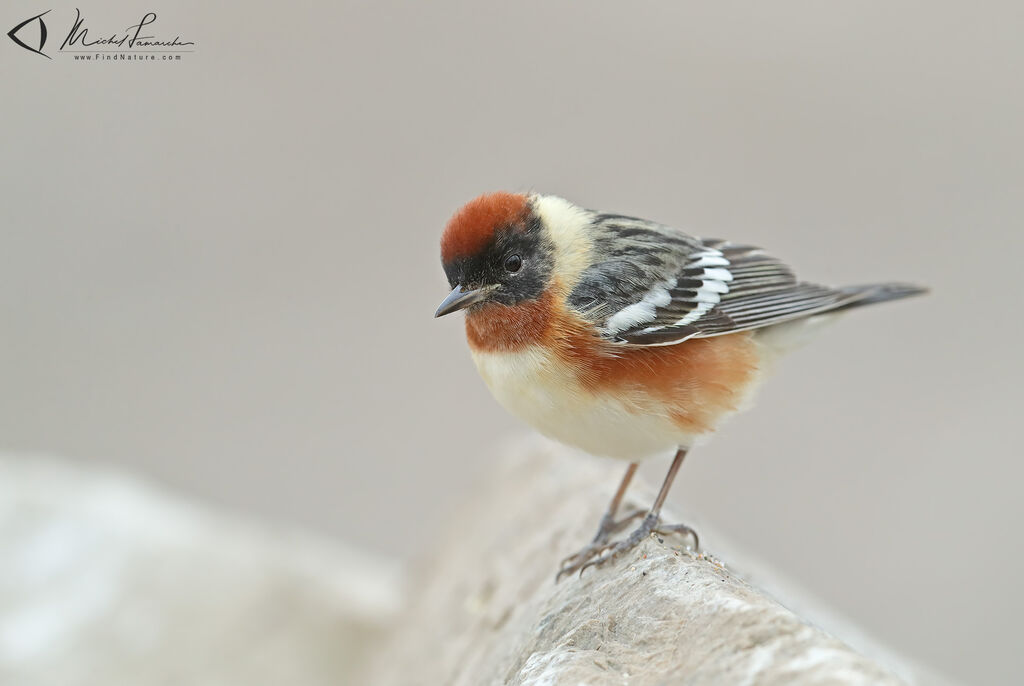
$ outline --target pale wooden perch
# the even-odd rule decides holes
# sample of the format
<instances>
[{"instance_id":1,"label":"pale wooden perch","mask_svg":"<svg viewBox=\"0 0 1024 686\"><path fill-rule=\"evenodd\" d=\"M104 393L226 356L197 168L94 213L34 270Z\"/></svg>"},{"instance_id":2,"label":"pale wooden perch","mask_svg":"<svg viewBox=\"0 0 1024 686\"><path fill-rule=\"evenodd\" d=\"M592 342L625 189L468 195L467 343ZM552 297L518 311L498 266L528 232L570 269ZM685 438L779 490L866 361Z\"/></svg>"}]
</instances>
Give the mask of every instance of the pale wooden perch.
<instances>
[{"instance_id":1,"label":"pale wooden perch","mask_svg":"<svg viewBox=\"0 0 1024 686\"><path fill-rule=\"evenodd\" d=\"M681 548L687 541L651 539L616 563L555 583L558 560L588 541L622 465L596 462L537 441L520 445L461 512L428 561L414 573L410 594L413 606L372 662L365 683L478 685L485 684L897 684L906 682L894 673L794 614L709 555L692 555ZM902 665L903 678L935 684L933 677L924 678Z\"/></svg>"},{"instance_id":2,"label":"pale wooden perch","mask_svg":"<svg viewBox=\"0 0 1024 686\"><path fill-rule=\"evenodd\" d=\"M70 462L29 456L0 461L0 683L64 686L210 684L254 686L512 684L900 684L884 667L807 623L709 557L695 557L653 539L618 564L554 584L557 559L586 542L622 466L569 455L545 442L518 444L442 539L430 547L433 560L410 571L409 606L403 612L394 566L333 542L239 518L173 496L131 477ZM897 661L881 660L910 680L936 685L940 679L919 677ZM716 551L720 538L703 529L707 546Z\"/></svg>"},{"instance_id":3,"label":"pale wooden perch","mask_svg":"<svg viewBox=\"0 0 1024 686\"><path fill-rule=\"evenodd\" d=\"M282 686L336 686L351 683L350 670L372 645L399 604L395 567L332 541L239 518L181 498L132 476L71 461L28 455L0 459L0 684L14 686Z\"/></svg>"}]
</instances>

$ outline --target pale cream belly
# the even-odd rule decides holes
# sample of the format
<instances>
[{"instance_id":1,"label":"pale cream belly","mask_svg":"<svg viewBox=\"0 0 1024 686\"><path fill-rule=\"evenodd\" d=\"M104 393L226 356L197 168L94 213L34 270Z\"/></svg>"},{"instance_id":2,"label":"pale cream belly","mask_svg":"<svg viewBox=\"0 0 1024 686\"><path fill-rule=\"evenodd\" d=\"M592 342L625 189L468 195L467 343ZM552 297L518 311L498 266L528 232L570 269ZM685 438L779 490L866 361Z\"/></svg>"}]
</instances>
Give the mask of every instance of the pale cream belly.
<instances>
[{"instance_id":1,"label":"pale cream belly","mask_svg":"<svg viewBox=\"0 0 1024 686\"><path fill-rule=\"evenodd\" d=\"M688 432L671 418L663 400L652 396L642 386L626 387L618 386L614 392L596 394L580 384L573 369L562 359L554 360L544 347L532 346L513 352L485 352L470 348L478 370L496 399L510 412L549 437L593 454L634 461L657 455L670 453L680 446L688 448L708 436L728 416L749 407L760 384L780 356L805 342L824 324L834 319L834 315L823 315L780 325L757 332L752 340L756 346L757 366L752 375L744 378L726 406L696 433ZM699 406L704 400L698 396L690 399ZM686 411L677 405L675 412Z\"/></svg>"},{"instance_id":2,"label":"pale cream belly","mask_svg":"<svg viewBox=\"0 0 1024 686\"><path fill-rule=\"evenodd\" d=\"M660 404L640 389L626 393L597 395L581 387L570 369L563 364L553 363L542 348L531 347L514 353L494 353L473 351L473 358L482 377L495 397L507 410L550 438L581 449L591 454L635 461L656 455L669 454L678 447L692 445L695 437L684 432L665 415Z\"/></svg>"}]
</instances>

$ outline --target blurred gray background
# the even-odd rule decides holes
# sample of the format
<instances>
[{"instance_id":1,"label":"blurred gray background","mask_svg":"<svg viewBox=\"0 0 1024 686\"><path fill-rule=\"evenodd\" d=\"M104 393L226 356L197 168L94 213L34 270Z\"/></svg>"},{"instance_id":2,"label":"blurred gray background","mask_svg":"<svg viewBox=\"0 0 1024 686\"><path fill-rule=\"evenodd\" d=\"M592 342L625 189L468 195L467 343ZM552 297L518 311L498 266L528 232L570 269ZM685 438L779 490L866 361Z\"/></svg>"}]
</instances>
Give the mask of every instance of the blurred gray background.
<instances>
[{"instance_id":1,"label":"blurred gray background","mask_svg":"<svg viewBox=\"0 0 1024 686\"><path fill-rule=\"evenodd\" d=\"M179 63L81 63L32 55L2 37L2 249L0 253L0 448L47 452L127 466L210 500L329 533L377 551L408 558L421 551L456 501L482 477L506 435L525 430L493 403L468 358L459 317L433 321L433 309L446 292L436 247L444 222L459 205L483 191L534 189L567 197L585 206L639 215L702 233L765 245L814 280L839 284L895 279L929 284L932 296L855 313L788 360L754 408L688 461L672 496L693 518L725 533L892 644L970 683L1006 683L1019 676L1024 557L1020 539L1022 452L1011 426L1021 409L1021 186L1024 181L1021 4L865 2L503 4L306 2L220 6L192 1L148 6L97 0L81 8L95 26L134 24L145 8L159 12L158 28L199 40L199 50ZM45 7L17 0L0 10L3 32ZM51 33L73 16L75 4L53 5ZM660 480L668 455L648 473Z\"/></svg>"}]
</instances>

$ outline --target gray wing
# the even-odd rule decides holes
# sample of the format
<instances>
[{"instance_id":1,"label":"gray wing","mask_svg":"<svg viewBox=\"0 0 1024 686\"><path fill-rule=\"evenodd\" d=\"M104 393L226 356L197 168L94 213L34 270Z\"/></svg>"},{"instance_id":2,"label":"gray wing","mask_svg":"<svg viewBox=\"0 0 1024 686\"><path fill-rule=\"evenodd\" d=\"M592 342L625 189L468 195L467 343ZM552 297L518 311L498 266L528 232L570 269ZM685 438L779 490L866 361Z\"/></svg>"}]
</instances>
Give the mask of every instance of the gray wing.
<instances>
[{"instance_id":1,"label":"gray wing","mask_svg":"<svg viewBox=\"0 0 1024 686\"><path fill-rule=\"evenodd\" d=\"M787 265L758 248L716 239L700 239L663 225L620 215L596 214L593 225L596 262L584 272L569 298L569 305L598 326L602 336L614 342L641 345L670 345L690 338L722 335L761 327L844 307L866 296L860 289L835 289L799 281Z\"/></svg>"}]
</instances>

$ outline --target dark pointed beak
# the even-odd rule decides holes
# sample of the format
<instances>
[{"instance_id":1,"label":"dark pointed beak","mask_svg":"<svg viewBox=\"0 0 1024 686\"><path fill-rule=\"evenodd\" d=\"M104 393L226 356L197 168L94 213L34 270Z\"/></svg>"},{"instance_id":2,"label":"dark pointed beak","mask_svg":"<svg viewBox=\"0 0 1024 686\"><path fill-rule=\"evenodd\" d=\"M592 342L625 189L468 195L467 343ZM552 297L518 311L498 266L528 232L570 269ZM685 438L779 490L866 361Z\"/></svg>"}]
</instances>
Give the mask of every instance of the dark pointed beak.
<instances>
[{"instance_id":1,"label":"dark pointed beak","mask_svg":"<svg viewBox=\"0 0 1024 686\"><path fill-rule=\"evenodd\" d=\"M484 288L471 290L463 290L461 283L455 287L451 292L440 304L435 314L435 318L463 309L483 300L487 297L489 290Z\"/></svg>"}]
</instances>

